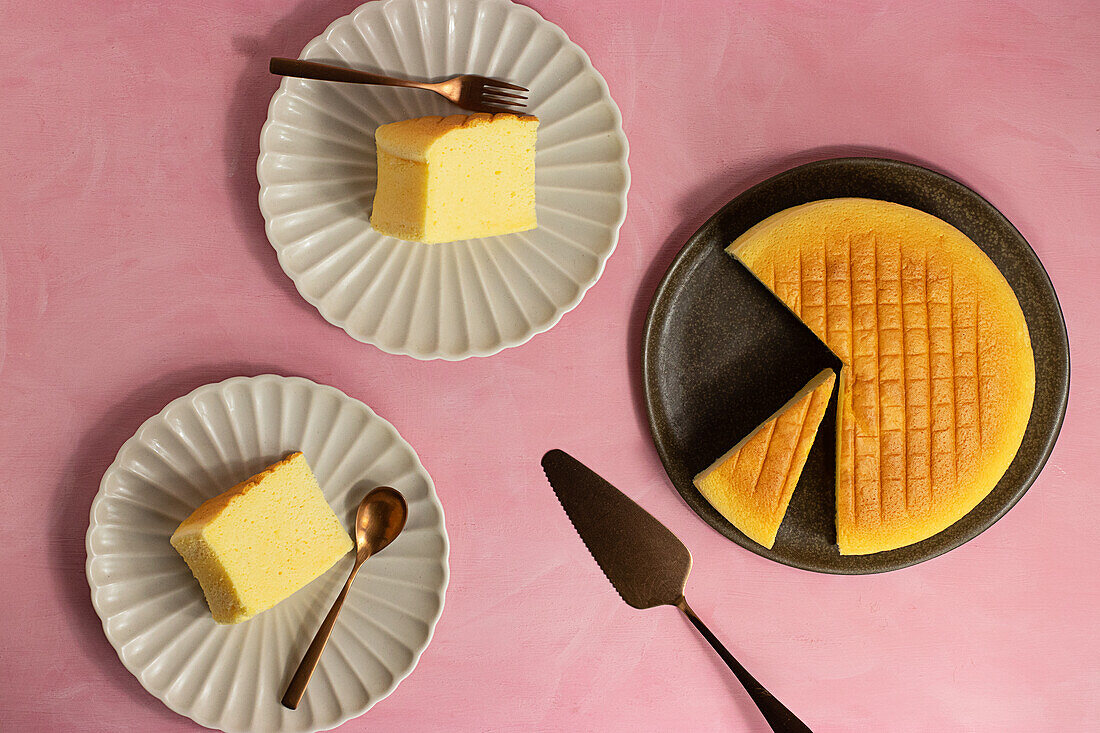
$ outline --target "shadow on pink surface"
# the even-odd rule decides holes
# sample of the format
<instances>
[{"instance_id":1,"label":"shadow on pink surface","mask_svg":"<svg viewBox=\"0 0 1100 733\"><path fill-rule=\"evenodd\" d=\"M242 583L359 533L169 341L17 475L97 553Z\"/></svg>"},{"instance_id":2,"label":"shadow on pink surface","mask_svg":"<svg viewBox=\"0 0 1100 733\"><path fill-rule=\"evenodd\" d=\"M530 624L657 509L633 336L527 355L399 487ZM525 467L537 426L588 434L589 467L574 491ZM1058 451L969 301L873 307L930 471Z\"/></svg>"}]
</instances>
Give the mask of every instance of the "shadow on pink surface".
<instances>
[{"instance_id":1,"label":"shadow on pink surface","mask_svg":"<svg viewBox=\"0 0 1100 733\"><path fill-rule=\"evenodd\" d=\"M103 633L102 625L91 603L90 592L85 573L85 536L88 528L90 507L102 477L125 441L130 438L147 419L155 415L172 400L208 383L221 381L234 376L284 372L278 368L264 364L235 362L219 365L205 365L175 372L136 389L98 418L79 440L54 495L54 505L57 509L52 528L53 546L62 559L52 565L58 594L67 608L65 616L76 628L76 636L84 642L80 648L132 702L166 721L181 719L143 689L137 679L125 669Z\"/></svg>"},{"instance_id":2,"label":"shadow on pink surface","mask_svg":"<svg viewBox=\"0 0 1100 733\"><path fill-rule=\"evenodd\" d=\"M281 269L276 254L266 236L264 221L258 206L259 185L256 173L261 129L266 121L268 105L281 79L268 71L269 59L274 56L296 57L309 40L320 33L331 20L343 16L355 6L344 2L333 2L329 0L308 0L296 6L287 16L276 22L265 36L235 36L232 42L242 66L227 113L223 151L226 177L230 185L234 213L239 231L249 244L250 254L259 262L270 284L295 302L320 322L324 322L319 313L299 295L292 281Z\"/></svg>"}]
</instances>

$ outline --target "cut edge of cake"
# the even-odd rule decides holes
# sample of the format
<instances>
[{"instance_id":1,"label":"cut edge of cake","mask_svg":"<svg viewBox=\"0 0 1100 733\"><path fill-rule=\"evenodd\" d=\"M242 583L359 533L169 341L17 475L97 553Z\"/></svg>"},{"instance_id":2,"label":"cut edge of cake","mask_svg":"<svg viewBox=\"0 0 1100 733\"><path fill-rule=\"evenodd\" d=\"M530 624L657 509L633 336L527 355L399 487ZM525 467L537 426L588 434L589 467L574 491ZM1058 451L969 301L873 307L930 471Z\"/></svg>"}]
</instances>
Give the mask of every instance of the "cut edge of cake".
<instances>
[{"instance_id":1,"label":"cut edge of cake","mask_svg":"<svg viewBox=\"0 0 1100 733\"><path fill-rule=\"evenodd\" d=\"M694 477L693 482L699 492L727 521L752 540L768 549L772 548L805 464L831 397L837 376L832 369L823 369L789 400L735 445ZM728 461L737 460L739 453L765 430L797 407L804 401L808 404L793 444L785 448L779 459L786 462L787 469L778 476L782 486L778 502L770 517L752 516L752 507L747 503L736 507L730 499L730 491L721 497L708 479L720 471ZM771 436L766 450L756 480L759 481L771 455ZM728 481L721 488L730 489Z\"/></svg>"},{"instance_id":2,"label":"cut edge of cake","mask_svg":"<svg viewBox=\"0 0 1100 733\"><path fill-rule=\"evenodd\" d=\"M1017 420L1014 429L1006 429L998 442L1014 444L1012 450L1004 450L997 460L985 464L979 473L960 483L958 479L950 496L938 499L938 511L909 523L905 527L877 528L872 531L850 526L842 517L841 486L843 426L846 420L856 421L860 418L847 403L850 399L851 365L843 363L837 378L836 465L836 544L841 555L862 555L904 548L934 536L962 520L992 491L1011 463L1019 449L1028 420ZM746 257L752 244L761 240L772 230L786 224L788 220L816 207L843 204L852 201L866 201L909 209L929 218L977 250L980 258L996 276L978 280L977 289L995 290L1003 287L1011 297L1008 310L1020 311L1019 299L1004 275L984 251L964 233L938 217L910 206L861 197L839 197L812 201L785 209L765 218L737 237L725 250L743 264L793 313L802 320L801 316L750 264ZM1022 372L1013 376L1014 380L1025 384L1027 395L1021 410L1029 415L1035 396L1034 351L1026 321L1019 312L1027 358L1021 363ZM840 359L830 344L818 337ZM1016 361L1023 357L1015 354L1011 357ZM959 247L958 241L953 241L951 247Z\"/></svg>"},{"instance_id":3,"label":"cut edge of cake","mask_svg":"<svg viewBox=\"0 0 1100 733\"><path fill-rule=\"evenodd\" d=\"M538 226L535 205L535 151L539 119L531 115L474 113L443 117L431 116L398 121L380 126L375 133L377 153L377 182L370 219L372 227L379 233L408 241L434 244L496 236L532 230ZM460 144L479 129L493 125L504 126L491 147L486 147L480 152L497 156L487 164L468 164L456 169L445 162L456 153L448 145Z\"/></svg>"},{"instance_id":4,"label":"cut edge of cake","mask_svg":"<svg viewBox=\"0 0 1100 733\"><path fill-rule=\"evenodd\" d=\"M278 604L332 567L341 557L354 548L354 543L325 498L302 452L296 451L230 488L205 501L184 520L171 535L170 543L184 560L201 587L214 620L220 624L235 624L246 620ZM280 588L277 593L280 597L254 605L256 598L250 584L242 594L239 578L234 578L215 546L224 540L218 520L278 471L287 469L301 471L306 486L298 487L309 494L306 498L320 515L321 531L316 538L322 555L307 574L311 577L295 580L293 588Z\"/></svg>"}]
</instances>

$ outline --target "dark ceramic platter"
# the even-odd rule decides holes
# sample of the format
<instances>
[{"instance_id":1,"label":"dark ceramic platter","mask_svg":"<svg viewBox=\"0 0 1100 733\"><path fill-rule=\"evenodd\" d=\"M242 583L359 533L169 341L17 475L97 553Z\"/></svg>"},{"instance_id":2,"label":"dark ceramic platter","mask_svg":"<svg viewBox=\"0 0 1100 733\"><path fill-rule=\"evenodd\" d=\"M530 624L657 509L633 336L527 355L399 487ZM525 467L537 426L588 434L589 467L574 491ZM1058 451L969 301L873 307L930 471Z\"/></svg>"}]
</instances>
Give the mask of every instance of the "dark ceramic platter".
<instances>
[{"instance_id":1,"label":"dark ceramic platter","mask_svg":"<svg viewBox=\"0 0 1100 733\"><path fill-rule=\"evenodd\" d=\"M1028 243L1005 217L974 191L943 175L912 164L877 158L840 158L802 165L762 182L729 202L693 235L675 259L658 288L650 308L644 334L643 377L647 409L654 441L670 479L692 509L726 537L763 557L810 571L845 574L876 573L914 565L962 545L992 525L1012 507L1034 482L1052 450L1065 413L1069 383L1069 347L1064 321L1051 281ZM724 252L725 247L754 224L781 210L810 201L840 197L864 197L896 202L928 212L954 225L986 252L1014 289L1028 324L1036 361L1036 395L1021 449L997 486L972 512L946 530L922 542L897 550L862 556L841 556L835 544L834 462L835 396L829 407L773 548L768 550L748 539L728 522L696 491L691 478L773 413L823 367L839 367L838 359L739 262Z\"/></svg>"}]
</instances>

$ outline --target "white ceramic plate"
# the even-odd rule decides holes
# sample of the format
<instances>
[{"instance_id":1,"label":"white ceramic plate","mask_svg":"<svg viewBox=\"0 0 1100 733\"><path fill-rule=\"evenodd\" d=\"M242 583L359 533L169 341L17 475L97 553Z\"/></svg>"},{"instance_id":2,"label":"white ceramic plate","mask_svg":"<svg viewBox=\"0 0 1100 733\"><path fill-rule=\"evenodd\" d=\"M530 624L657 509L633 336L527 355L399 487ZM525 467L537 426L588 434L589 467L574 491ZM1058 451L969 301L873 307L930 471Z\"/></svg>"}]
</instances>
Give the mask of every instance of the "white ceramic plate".
<instances>
[{"instance_id":1,"label":"white ceramic plate","mask_svg":"<svg viewBox=\"0 0 1100 733\"><path fill-rule=\"evenodd\" d=\"M431 480L410 445L391 426L362 403L333 388L302 379L265 375L206 385L174 401L149 420L122 447L104 476L92 509L87 541L87 572L93 603L109 640L124 663L146 689L175 711L205 726L230 731L313 731L331 728L363 712L390 693L412 670L429 640L442 609L448 577L448 543L443 514ZM318 579L272 609L236 626L214 624L197 582L168 541L173 530L197 505L299 448L305 454L335 512L350 530L357 503L370 488L389 484L404 493L411 513L405 530L387 549L366 563L353 587L328 645L298 711L286 710L279 702L288 681L351 567L351 553Z\"/></svg>"},{"instance_id":2,"label":"white ceramic plate","mask_svg":"<svg viewBox=\"0 0 1100 733\"><path fill-rule=\"evenodd\" d=\"M306 300L353 337L392 353L453 360L489 355L520 344L553 326L598 279L615 246L626 209L628 148L618 110L602 77L564 32L529 8L505 0L383 0L366 4L336 22L306 46L300 57L429 81L469 72L501 78L531 89L528 112L540 117L536 158L537 230L503 236L430 246L402 241L374 232L368 221L375 188L376 154L373 135L378 125L413 117L464 112L431 92L285 78L272 100L261 136L258 175L261 187L259 199L268 235L283 268Z\"/></svg>"}]
</instances>

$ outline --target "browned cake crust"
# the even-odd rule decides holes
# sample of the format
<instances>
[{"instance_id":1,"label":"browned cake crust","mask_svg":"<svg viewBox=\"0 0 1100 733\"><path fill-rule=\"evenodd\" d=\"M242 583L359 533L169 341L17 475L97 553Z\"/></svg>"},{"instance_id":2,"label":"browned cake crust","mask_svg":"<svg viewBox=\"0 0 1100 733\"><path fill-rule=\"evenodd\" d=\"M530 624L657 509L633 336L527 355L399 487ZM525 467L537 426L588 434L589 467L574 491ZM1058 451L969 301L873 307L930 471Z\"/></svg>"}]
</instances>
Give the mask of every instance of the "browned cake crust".
<instances>
[{"instance_id":1,"label":"browned cake crust","mask_svg":"<svg viewBox=\"0 0 1100 733\"><path fill-rule=\"evenodd\" d=\"M771 417L694 479L696 488L722 515L748 537L769 549L773 545L832 394L836 378L832 370L825 370Z\"/></svg>"},{"instance_id":2,"label":"browned cake crust","mask_svg":"<svg viewBox=\"0 0 1100 733\"><path fill-rule=\"evenodd\" d=\"M778 213L749 230L732 244L730 249L831 347L844 362L839 397L837 448L837 536L842 554L863 554L892 549L920 541L948 527L976 506L994 487L1018 450L1030 414L1034 391L1034 359L1023 313L1008 283L987 256L960 231L931 215L898 204L866 199L835 199L813 202Z\"/></svg>"}]
</instances>

